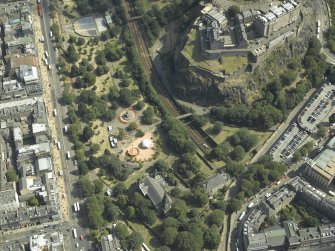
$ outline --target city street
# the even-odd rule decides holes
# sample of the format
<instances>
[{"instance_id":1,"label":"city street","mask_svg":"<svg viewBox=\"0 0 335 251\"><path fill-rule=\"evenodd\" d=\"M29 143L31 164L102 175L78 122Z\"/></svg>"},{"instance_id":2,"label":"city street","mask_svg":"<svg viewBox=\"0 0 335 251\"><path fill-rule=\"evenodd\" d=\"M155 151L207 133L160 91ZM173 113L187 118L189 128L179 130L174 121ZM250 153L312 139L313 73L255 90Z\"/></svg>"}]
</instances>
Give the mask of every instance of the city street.
<instances>
[{"instance_id":1,"label":"city street","mask_svg":"<svg viewBox=\"0 0 335 251\"><path fill-rule=\"evenodd\" d=\"M49 124L53 140L57 139L61 146L61 150L58 150L56 144L53 144L53 151L55 171L58 175L61 169L64 176L58 176L57 181L58 181L59 195L63 215L62 220L61 229L66 238L64 238L66 250L74 250L76 249L87 250L89 244L86 237L83 241L79 241L79 236L85 237L89 234L88 230L81 227L78 223L78 216L73 211L73 203L78 201L81 205L84 201L80 199L80 195L73 185L78 181L77 168L74 164L73 159L66 159L66 152L71 150L71 156L75 156L72 150L72 145L64 134L64 129L67 110L66 107L60 104L60 99L62 95L62 84L59 80L56 67L57 62L57 58L53 36L50 36L51 27L50 26L50 14L47 0L42 0L43 12L42 18L38 17L37 13L35 13L36 22L34 22L36 35L37 40L43 35L45 42L38 45L39 61L41 73L41 77L44 85L44 100L48 110ZM44 51L48 51L48 62L50 66L50 71L43 64ZM73 238L72 229L75 228L78 235L77 239ZM55 108L58 114L53 117ZM83 212L83 208L79 213Z\"/></svg>"}]
</instances>

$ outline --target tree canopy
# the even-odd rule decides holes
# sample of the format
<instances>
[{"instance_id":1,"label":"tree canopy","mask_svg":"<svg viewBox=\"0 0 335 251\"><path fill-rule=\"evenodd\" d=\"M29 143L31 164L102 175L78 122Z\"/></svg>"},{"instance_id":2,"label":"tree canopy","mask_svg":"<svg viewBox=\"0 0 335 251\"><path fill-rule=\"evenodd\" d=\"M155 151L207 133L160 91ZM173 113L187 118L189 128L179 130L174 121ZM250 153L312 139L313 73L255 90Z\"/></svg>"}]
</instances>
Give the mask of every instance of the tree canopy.
<instances>
[{"instance_id":1,"label":"tree canopy","mask_svg":"<svg viewBox=\"0 0 335 251\"><path fill-rule=\"evenodd\" d=\"M6 175L6 178L8 182L16 182L20 179L19 178L14 169L11 169L7 171L5 175Z\"/></svg>"}]
</instances>

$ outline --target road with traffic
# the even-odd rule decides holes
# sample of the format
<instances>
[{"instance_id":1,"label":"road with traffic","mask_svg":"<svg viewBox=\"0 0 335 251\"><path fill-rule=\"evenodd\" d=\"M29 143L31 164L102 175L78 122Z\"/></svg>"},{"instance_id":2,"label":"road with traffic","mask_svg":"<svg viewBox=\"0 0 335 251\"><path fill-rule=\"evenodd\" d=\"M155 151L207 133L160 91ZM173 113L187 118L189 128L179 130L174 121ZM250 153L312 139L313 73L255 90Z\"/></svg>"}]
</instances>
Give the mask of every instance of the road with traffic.
<instances>
[{"instance_id":1,"label":"road with traffic","mask_svg":"<svg viewBox=\"0 0 335 251\"><path fill-rule=\"evenodd\" d=\"M327 42L325 38L325 33L331 25L331 16L330 9L328 5L326 0L321 0L319 1L313 1L314 7L316 11L317 15L317 20L320 20L320 30L319 39L322 46L321 52L323 52L326 57L326 61L331 64L335 65L335 56L334 54L330 52Z\"/></svg>"},{"instance_id":2,"label":"road with traffic","mask_svg":"<svg viewBox=\"0 0 335 251\"><path fill-rule=\"evenodd\" d=\"M61 147L60 151L60 155L66 187L66 195L68 199L68 204L70 215L69 221L62 225L63 233L68 236L67 230L75 228L77 230L78 236L86 236L89 234L89 230L83 227L79 224L78 213L73 212L73 205L75 202L84 203L81 192L75 186L79 179L77 167L74 163L74 158L75 158L74 151L72 151L73 145L64 134L64 128L67 117L67 110L66 106L62 105L60 101L63 89L63 85L57 74L57 54L53 36L51 33L51 25L52 20L50 15L49 6L49 0L42 0L43 11L43 15L41 18L41 31L44 37L44 46L49 55L48 60L50 66L50 70L48 75L52 106L57 110L57 114L54 118L57 135L57 139L60 143ZM78 242L78 238L70 238L72 250L79 248L86 251L90 244L86 240ZM70 150L70 156L73 156L73 158L66 158L66 152ZM83 206L80 213L83 213Z\"/></svg>"}]
</instances>

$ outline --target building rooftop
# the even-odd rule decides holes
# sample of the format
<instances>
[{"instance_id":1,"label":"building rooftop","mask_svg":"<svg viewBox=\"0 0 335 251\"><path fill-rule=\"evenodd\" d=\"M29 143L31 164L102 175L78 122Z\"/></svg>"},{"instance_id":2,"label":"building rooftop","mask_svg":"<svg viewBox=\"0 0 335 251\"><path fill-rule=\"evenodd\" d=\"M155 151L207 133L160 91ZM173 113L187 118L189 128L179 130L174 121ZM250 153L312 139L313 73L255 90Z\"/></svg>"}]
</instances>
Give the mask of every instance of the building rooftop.
<instances>
[{"instance_id":1,"label":"building rooftop","mask_svg":"<svg viewBox=\"0 0 335 251\"><path fill-rule=\"evenodd\" d=\"M14 141L21 141L22 143L23 138L21 128L17 127L15 128L13 128L13 135Z\"/></svg>"},{"instance_id":2,"label":"building rooftop","mask_svg":"<svg viewBox=\"0 0 335 251\"><path fill-rule=\"evenodd\" d=\"M36 123L32 124L32 130L33 134L36 134L42 132L46 132L47 130L46 124L43 124Z\"/></svg>"},{"instance_id":3,"label":"building rooftop","mask_svg":"<svg viewBox=\"0 0 335 251\"><path fill-rule=\"evenodd\" d=\"M209 16L213 19L217 21L220 24L226 20L226 18L224 14L220 12L215 8L211 9L207 14Z\"/></svg>"},{"instance_id":4,"label":"building rooftop","mask_svg":"<svg viewBox=\"0 0 335 251\"><path fill-rule=\"evenodd\" d=\"M281 5L287 12L288 12L294 9L295 8L292 3L288 2L285 3Z\"/></svg>"},{"instance_id":5,"label":"building rooftop","mask_svg":"<svg viewBox=\"0 0 335 251\"><path fill-rule=\"evenodd\" d=\"M248 235L248 240L249 244L248 246L248 250L267 250L268 247L265 235L262 231L261 233L253 234Z\"/></svg>"},{"instance_id":6,"label":"building rooftop","mask_svg":"<svg viewBox=\"0 0 335 251\"><path fill-rule=\"evenodd\" d=\"M270 12L266 13L264 16L267 20L271 22L272 21L276 19L276 18L275 14L274 14Z\"/></svg>"},{"instance_id":7,"label":"building rooftop","mask_svg":"<svg viewBox=\"0 0 335 251\"><path fill-rule=\"evenodd\" d=\"M14 56L9 58L10 64L10 68L12 69L19 68L21 65L34 66L36 67L37 65L37 61L35 56L33 55L23 55L19 56Z\"/></svg>"},{"instance_id":8,"label":"building rooftop","mask_svg":"<svg viewBox=\"0 0 335 251\"><path fill-rule=\"evenodd\" d=\"M20 65L19 70L19 75L21 79L23 79L26 84L33 81L38 81L38 74L37 67L34 66Z\"/></svg>"},{"instance_id":9,"label":"building rooftop","mask_svg":"<svg viewBox=\"0 0 335 251\"><path fill-rule=\"evenodd\" d=\"M285 243L285 239L286 235L285 230L281 227L277 225L278 226L274 226L264 229L263 231L265 235L266 240L269 247L272 248L283 246Z\"/></svg>"},{"instance_id":10,"label":"building rooftop","mask_svg":"<svg viewBox=\"0 0 335 251\"><path fill-rule=\"evenodd\" d=\"M298 229L299 231L298 225L293 221L283 221L283 226L285 230L286 234L287 242L288 240L289 245L296 245L300 243L300 238L298 234Z\"/></svg>"},{"instance_id":11,"label":"building rooftop","mask_svg":"<svg viewBox=\"0 0 335 251\"><path fill-rule=\"evenodd\" d=\"M154 178L147 176L145 177L140 184L139 187L145 197L147 194L149 198L152 202L156 208L157 210L161 210L165 212L165 213L171 208L172 200L164 189L162 185L164 181L163 180L161 176L158 175ZM162 204L167 204L169 205L164 205Z\"/></svg>"},{"instance_id":12,"label":"building rooftop","mask_svg":"<svg viewBox=\"0 0 335 251\"><path fill-rule=\"evenodd\" d=\"M335 151L334 151L330 149L325 149L314 161L310 161L309 163L313 171L314 171L318 173L326 178L330 180L335 176Z\"/></svg>"},{"instance_id":13,"label":"building rooftop","mask_svg":"<svg viewBox=\"0 0 335 251\"><path fill-rule=\"evenodd\" d=\"M21 177L19 181L19 186L20 194L23 195L29 194L39 189L41 189L42 185L41 179L37 176L28 176L24 177Z\"/></svg>"},{"instance_id":14,"label":"building rooftop","mask_svg":"<svg viewBox=\"0 0 335 251\"><path fill-rule=\"evenodd\" d=\"M12 205L17 208L19 207L19 203L18 196L16 192L16 190L15 183L11 183L11 188L7 187L9 188L0 191L0 200L1 204L0 209L1 211L6 210L6 205Z\"/></svg>"},{"instance_id":15,"label":"building rooftop","mask_svg":"<svg viewBox=\"0 0 335 251\"><path fill-rule=\"evenodd\" d=\"M206 191L210 193L217 189L219 189L226 185L228 185L229 177L226 173L218 173L211 177L206 181L204 182L203 186Z\"/></svg>"},{"instance_id":16,"label":"building rooftop","mask_svg":"<svg viewBox=\"0 0 335 251\"><path fill-rule=\"evenodd\" d=\"M53 233L49 233L43 234L30 236L29 241L29 245L30 251L39 251L46 250L57 251L64 250L62 246L63 240L63 234L59 232L51 232Z\"/></svg>"},{"instance_id":17,"label":"building rooftop","mask_svg":"<svg viewBox=\"0 0 335 251\"><path fill-rule=\"evenodd\" d=\"M275 14L276 17L279 17L285 14L286 14L286 10L282 7L280 6L276 7L278 6L273 6L275 7L270 8L270 11Z\"/></svg>"},{"instance_id":18,"label":"building rooftop","mask_svg":"<svg viewBox=\"0 0 335 251\"><path fill-rule=\"evenodd\" d=\"M253 14L252 10L251 9L247 9L247 10L242 11L242 14L243 18L247 18L252 16Z\"/></svg>"},{"instance_id":19,"label":"building rooftop","mask_svg":"<svg viewBox=\"0 0 335 251\"><path fill-rule=\"evenodd\" d=\"M267 199L268 204L274 209L279 208L281 204L290 202L294 197L295 196L295 192L289 189L285 186L274 193L268 198Z\"/></svg>"},{"instance_id":20,"label":"building rooftop","mask_svg":"<svg viewBox=\"0 0 335 251\"><path fill-rule=\"evenodd\" d=\"M37 168L36 168L38 172L50 170L52 170L52 162L50 157L46 157L48 158L41 158L37 159Z\"/></svg>"},{"instance_id":21,"label":"building rooftop","mask_svg":"<svg viewBox=\"0 0 335 251\"><path fill-rule=\"evenodd\" d=\"M102 251L121 251L124 249L121 249L120 241L118 240L114 234L110 234L106 236L103 236L101 239L101 243Z\"/></svg>"}]
</instances>

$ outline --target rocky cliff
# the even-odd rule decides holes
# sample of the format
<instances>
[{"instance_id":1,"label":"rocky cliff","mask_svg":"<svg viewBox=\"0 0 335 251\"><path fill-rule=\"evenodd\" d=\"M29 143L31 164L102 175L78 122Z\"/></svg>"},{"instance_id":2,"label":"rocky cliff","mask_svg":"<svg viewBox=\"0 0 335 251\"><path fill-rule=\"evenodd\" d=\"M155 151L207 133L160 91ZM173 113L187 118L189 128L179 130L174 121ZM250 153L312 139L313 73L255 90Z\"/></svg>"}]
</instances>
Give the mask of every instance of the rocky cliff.
<instances>
[{"instance_id":1,"label":"rocky cliff","mask_svg":"<svg viewBox=\"0 0 335 251\"><path fill-rule=\"evenodd\" d=\"M246 103L252 102L255 98L259 97L262 88L276 75L278 76L278 71L284 69L294 58L300 61L307 49L308 45L309 39L313 34L314 28L310 25L304 25L304 28L300 28L297 33L287 39L285 43L272 49L262 56L253 67L253 73L239 70L237 73L224 77L219 77L207 71L189 64L188 60L180 53L175 56L176 74L173 82L174 84L175 95L182 99L204 105L239 103L241 102Z\"/></svg>"}]
</instances>

